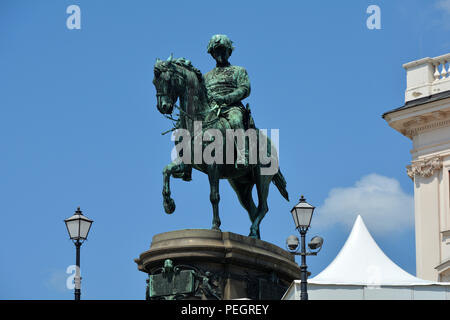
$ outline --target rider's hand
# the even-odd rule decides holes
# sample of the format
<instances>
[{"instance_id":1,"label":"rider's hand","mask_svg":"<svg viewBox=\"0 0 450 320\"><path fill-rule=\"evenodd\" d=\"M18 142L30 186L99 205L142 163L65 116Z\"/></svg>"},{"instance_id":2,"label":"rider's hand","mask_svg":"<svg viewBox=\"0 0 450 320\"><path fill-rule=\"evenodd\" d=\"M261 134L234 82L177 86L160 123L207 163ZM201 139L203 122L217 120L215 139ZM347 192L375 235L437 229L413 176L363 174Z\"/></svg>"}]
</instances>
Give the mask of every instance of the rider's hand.
<instances>
[{"instance_id":1,"label":"rider's hand","mask_svg":"<svg viewBox=\"0 0 450 320\"><path fill-rule=\"evenodd\" d=\"M226 102L223 96L218 95L214 95L211 100L214 101L220 106L224 104L226 104Z\"/></svg>"}]
</instances>

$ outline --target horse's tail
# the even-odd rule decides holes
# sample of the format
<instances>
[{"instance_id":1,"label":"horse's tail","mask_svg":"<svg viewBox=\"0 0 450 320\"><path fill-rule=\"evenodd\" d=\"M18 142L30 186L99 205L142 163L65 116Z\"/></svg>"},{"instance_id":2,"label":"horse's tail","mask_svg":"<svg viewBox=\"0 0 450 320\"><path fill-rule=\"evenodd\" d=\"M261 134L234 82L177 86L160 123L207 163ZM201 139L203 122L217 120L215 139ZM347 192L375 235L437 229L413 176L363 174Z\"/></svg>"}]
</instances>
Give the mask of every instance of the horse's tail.
<instances>
[{"instance_id":1,"label":"horse's tail","mask_svg":"<svg viewBox=\"0 0 450 320\"><path fill-rule=\"evenodd\" d=\"M288 193L286 189L286 181L280 170L281 169L279 169L277 174L273 177L272 181L278 189L282 196L288 201L289 201L289 197Z\"/></svg>"}]
</instances>

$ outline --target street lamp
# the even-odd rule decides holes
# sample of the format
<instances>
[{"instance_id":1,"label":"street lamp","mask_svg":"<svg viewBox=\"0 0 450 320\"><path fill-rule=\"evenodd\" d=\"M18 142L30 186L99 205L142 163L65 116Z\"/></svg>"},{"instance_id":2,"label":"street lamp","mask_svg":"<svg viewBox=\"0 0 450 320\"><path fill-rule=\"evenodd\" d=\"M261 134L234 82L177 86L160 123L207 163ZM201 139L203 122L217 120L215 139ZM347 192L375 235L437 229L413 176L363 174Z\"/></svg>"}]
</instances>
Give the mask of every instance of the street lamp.
<instances>
[{"instance_id":1,"label":"street lamp","mask_svg":"<svg viewBox=\"0 0 450 320\"><path fill-rule=\"evenodd\" d=\"M287 248L290 253L301 256L301 264L300 268L301 272L301 300L308 300L307 287L307 274L306 255L316 255L321 250L323 243L323 238L317 236L312 238L312 239L308 246L311 250L318 250L306 252L305 237L310 225L315 207L307 203L303 195L302 195L298 204L292 208L291 213L293 217L295 225L301 236L301 242L300 251L298 254L299 246L299 239L293 235L289 236L286 242Z\"/></svg>"},{"instance_id":2,"label":"street lamp","mask_svg":"<svg viewBox=\"0 0 450 320\"><path fill-rule=\"evenodd\" d=\"M81 287L80 264L80 248L83 242L86 240L93 221L88 218L82 214L79 206L74 215L64 220L71 240L72 240L75 245L76 249L76 272L74 281L75 283L75 300L80 300L81 292Z\"/></svg>"}]
</instances>

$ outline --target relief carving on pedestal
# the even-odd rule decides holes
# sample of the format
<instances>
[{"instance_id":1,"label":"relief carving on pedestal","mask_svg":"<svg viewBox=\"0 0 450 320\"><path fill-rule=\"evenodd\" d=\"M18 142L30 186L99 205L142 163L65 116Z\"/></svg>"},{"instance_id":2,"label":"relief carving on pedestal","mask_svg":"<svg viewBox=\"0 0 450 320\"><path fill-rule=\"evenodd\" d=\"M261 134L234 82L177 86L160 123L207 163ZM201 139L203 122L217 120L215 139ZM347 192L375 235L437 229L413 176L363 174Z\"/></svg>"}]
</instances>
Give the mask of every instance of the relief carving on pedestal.
<instances>
[{"instance_id":1,"label":"relief carving on pedestal","mask_svg":"<svg viewBox=\"0 0 450 320\"><path fill-rule=\"evenodd\" d=\"M414 161L411 165L407 166L407 173L410 178L414 180L414 177L417 175L423 177L430 177L436 172L440 170L443 166L443 162L441 157L437 156L432 158L416 161Z\"/></svg>"}]
</instances>

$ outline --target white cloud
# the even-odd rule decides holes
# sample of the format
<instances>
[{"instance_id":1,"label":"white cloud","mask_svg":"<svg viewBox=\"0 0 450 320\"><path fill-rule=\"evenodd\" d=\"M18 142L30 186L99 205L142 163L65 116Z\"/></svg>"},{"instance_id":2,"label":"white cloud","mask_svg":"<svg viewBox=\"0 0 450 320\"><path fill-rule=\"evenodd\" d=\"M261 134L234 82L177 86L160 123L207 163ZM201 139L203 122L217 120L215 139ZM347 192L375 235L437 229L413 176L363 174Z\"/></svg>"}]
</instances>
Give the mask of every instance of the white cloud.
<instances>
[{"instance_id":1,"label":"white cloud","mask_svg":"<svg viewBox=\"0 0 450 320\"><path fill-rule=\"evenodd\" d=\"M439 9L445 11L446 14L450 14L450 0L439 0L438 2L437 0L436 7Z\"/></svg>"},{"instance_id":2,"label":"white cloud","mask_svg":"<svg viewBox=\"0 0 450 320\"><path fill-rule=\"evenodd\" d=\"M369 229L372 233L385 234L391 232L398 232L406 230L414 226L414 200L412 196L404 192L396 179L386 177L376 174L371 174L363 177L351 187L335 188L330 191L328 197L321 206L316 209L317 213L314 218L314 224L320 227L327 227L339 223L351 227L356 219L357 215L361 215Z\"/></svg>"}]
</instances>

